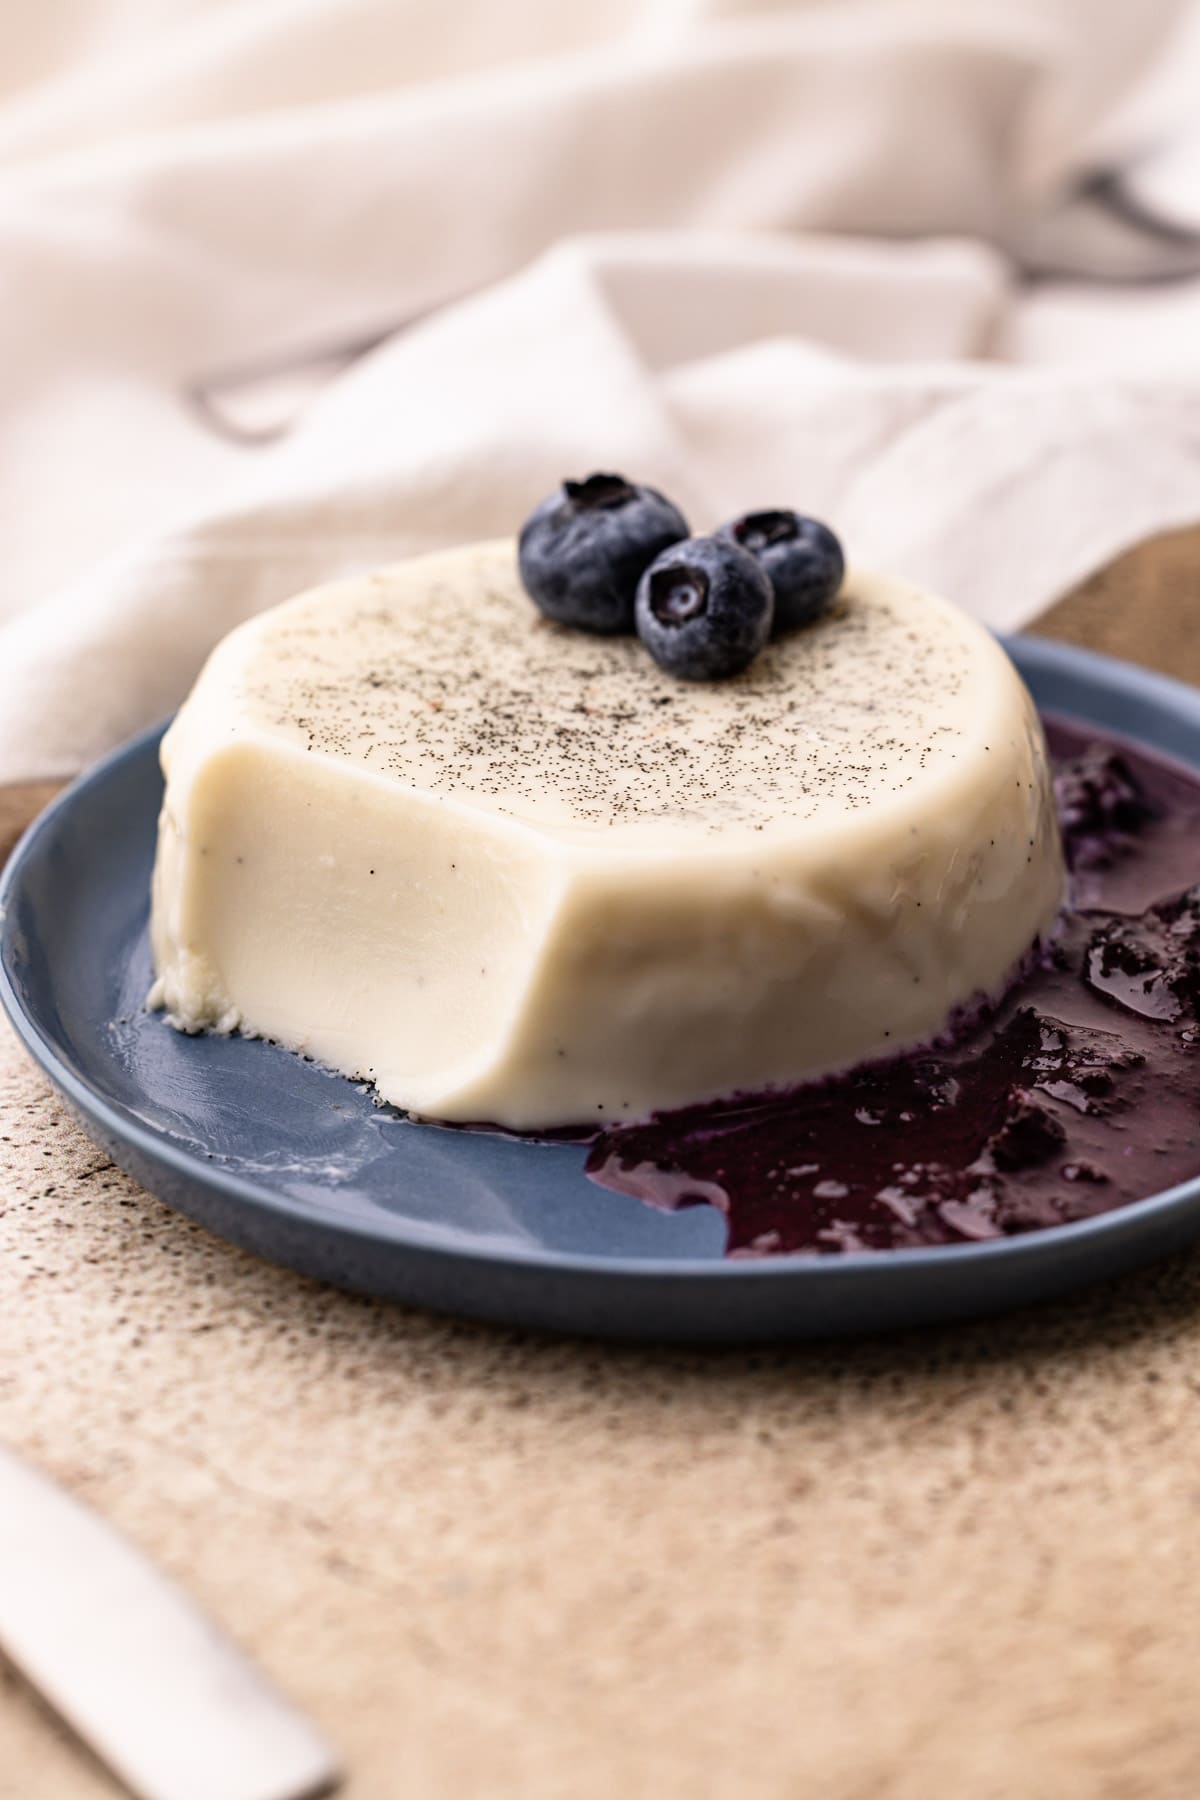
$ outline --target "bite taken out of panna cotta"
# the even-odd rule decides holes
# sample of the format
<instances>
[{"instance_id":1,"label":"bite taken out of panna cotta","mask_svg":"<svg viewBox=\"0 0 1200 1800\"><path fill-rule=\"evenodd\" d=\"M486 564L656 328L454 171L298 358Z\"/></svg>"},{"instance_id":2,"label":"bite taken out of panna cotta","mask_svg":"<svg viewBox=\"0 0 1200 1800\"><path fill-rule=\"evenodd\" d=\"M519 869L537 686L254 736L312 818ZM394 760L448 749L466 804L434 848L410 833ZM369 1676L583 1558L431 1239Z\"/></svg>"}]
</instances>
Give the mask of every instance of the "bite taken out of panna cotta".
<instances>
[{"instance_id":1,"label":"bite taken out of panna cotta","mask_svg":"<svg viewBox=\"0 0 1200 1800\"><path fill-rule=\"evenodd\" d=\"M808 628L772 639L743 675L713 683L674 680L629 636L588 635L541 617L519 586L514 545L506 540L429 556L311 591L239 627L214 652L162 744L166 783L153 885L154 1001L184 1030L242 1028L371 1082L385 1100L421 1116L528 1130L635 1118L698 1099L791 1083L937 1037L959 1007L1001 991L1059 910L1064 878L1041 726L1009 659L987 633L954 607L903 582L852 568L832 609Z\"/></svg>"}]
</instances>

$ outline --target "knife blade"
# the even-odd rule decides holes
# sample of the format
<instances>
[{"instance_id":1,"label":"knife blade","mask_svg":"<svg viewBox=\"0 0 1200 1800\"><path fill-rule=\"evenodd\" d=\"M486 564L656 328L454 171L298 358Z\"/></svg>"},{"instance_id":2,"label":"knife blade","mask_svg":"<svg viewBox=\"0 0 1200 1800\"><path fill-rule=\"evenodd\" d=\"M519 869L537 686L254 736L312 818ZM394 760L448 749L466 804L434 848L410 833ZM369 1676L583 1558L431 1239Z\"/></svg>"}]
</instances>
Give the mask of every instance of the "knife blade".
<instances>
[{"instance_id":1,"label":"knife blade","mask_svg":"<svg viewBox=\"0 0 1200 1800\"><path fill-rule=\"evenodd\" d=\"M140 1800L314 1800L331 1792L341 1777L337 1756L323 1736L165 1574L103 1518L0 1445L0 1645L12 1662Z\"/></svg>"}]
</instances>

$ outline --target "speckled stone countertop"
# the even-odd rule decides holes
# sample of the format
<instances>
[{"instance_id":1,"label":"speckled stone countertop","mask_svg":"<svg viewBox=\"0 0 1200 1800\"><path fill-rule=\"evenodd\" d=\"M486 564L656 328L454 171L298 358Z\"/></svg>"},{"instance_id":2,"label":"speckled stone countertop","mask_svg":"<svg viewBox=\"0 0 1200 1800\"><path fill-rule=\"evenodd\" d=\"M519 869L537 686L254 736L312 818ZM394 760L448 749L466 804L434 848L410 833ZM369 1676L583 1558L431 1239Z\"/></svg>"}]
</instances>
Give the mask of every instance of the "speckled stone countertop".
<instances>
[{"instance_id":1,"label":"speckled stone countertop","mask_svg":"<svg viewBox=\"0 0 1200 1800\"><path fill-rule=\"evenodd\" d=\"M0 1029L0 1436L101 1509L172 1570L326 1727L348 1757L348 1800L684 1796L714 1800L1193 1800L1200 1787L1200 1461L1200 1252L1054 1307L988 1325L839 1347L690 1355L545 1341L427 1318L339 1294L251 1259L169 1213L95 1152ZM1048 630L1200 678L1200 532L1148 545L1054 611ZM15 1678L0 1669L0 1795L5 1800L88 1800L115 1792Z\"/></svg>"}]
</instances>

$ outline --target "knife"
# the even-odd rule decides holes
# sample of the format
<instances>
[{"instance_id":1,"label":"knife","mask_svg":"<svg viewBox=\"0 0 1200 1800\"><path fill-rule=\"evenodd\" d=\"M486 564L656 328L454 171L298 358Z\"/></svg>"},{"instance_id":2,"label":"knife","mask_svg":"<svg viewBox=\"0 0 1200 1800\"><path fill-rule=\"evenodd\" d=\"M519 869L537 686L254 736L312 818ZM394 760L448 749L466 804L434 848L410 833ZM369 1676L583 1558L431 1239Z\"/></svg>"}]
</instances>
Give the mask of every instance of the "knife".
<instances>
[{"instance_id":1,"label":"knife","mask_svg":"<svg viewBox=\"0 0 1200 1800\"><path fill-rule=\"evenodd\" d=\"M314 1800L331 1792L342 1776L334 1751L317 1730L161 1571L97 1514L0 1445L0 1648L139 1800Z\"/></svg>"}]
</instances>

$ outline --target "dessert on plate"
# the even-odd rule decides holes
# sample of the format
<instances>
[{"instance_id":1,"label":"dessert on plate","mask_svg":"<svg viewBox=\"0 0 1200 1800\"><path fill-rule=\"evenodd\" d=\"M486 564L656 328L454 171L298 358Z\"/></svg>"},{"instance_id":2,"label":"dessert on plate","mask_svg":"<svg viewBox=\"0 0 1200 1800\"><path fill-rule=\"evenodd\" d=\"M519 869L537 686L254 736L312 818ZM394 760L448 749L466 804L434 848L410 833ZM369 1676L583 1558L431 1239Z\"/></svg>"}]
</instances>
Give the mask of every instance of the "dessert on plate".
<instances>
[{"instance_id":1,"label":"dessert on plate","mask_svg":"<svg viewBox=\"0 0 1200 1800\"><path fill-rule=\"evenodd\" d=\"M749 515L712 537L693 538L671 503L616 476L564 484L530 519L521 538L438 553L308 592L239 627L215 650L162 744L166 782L153 887L154 1003L179 1027L260 1034L373 1084L382 1098L425 1118L532 1130L621 1123L741 1091L780 1088L939 1038L962 1012L1001 995L1057 918L1065 879L1043 731L1013 666L991 637L957 608L897 578L842 565L835 538L816 523L782 512Z\"/></svg>"}]
</instances>

